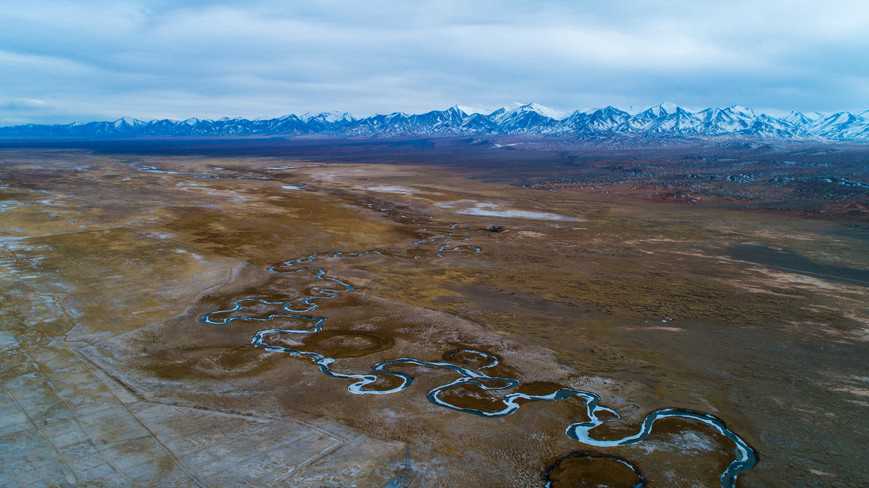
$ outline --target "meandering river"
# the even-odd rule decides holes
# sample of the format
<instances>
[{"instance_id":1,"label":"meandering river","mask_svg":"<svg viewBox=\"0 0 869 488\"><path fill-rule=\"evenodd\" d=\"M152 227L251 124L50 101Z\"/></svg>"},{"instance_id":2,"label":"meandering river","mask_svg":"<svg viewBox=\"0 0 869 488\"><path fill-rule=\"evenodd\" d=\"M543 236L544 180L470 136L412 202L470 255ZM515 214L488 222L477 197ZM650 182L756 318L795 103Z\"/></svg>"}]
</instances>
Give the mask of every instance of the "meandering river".
<instances>
[{"instance_id":1,"label":"meandering river","mask_svg":"<svg viewBox=\"0 0 869 488\"><path fill-rule=\"evenodd\" d=\"M451 372L455 378L430 390L426 396L431 403L444 408L485 417L501 417L513 414L527 402L556 401L578 398L585 406L585 421L567 424L565 434L584 446L604 448L637 444L648 438L657 422L667 419L676 418L704 425L730 440L734 449L734 456L719 477L722 488L735 487L738 476L755 465L758 459L756 451L721 419L709 413L671 407L654 410L646 415L634 433L618 438L606 439L595 436L595 430L609 421L620 418L619 411L602 404L599 395L593 392L555 385L551 385L542 392L523 391L524 384L517 378L489 374L501 361L496 355L478 349L466 348L448 352L443 360L428 360L412 357L401 357L378 362L372 365L369 371L349 372L335 369L336 358L288 344L281 338L319 334L324 331L327 317L318 313L320 303L354 291L353 285L332 275L319 265L323 258L344 258L378 254L377 250L352 253L335 252L292 259L270 266L271 273L309 273L314 283L303 297L284 300L251 296L239 298L224 308L204 314L200 319L204 325L227 327L238 321L279 325L258 330L251 339L252 345L270 353L279 353L310 361L327 377L350 381L347 390L353 395L392 395L408 389L414 381L414 376L397 369L407 366ZM443 238L437 244L436 256L443 257L446 252L463 251L479 255L480 247L466 244L451 246ZM489 403L469 401L455 394L465 388L473 388L485 392L497 393ZM593 454L583 455L589 460L612 459L636 471L639 482L634 486L645 486L645 480L633 464L620 458ZM276 308L276 313L256 313L255 308L264 306Z\"/></svg>"}]
</instances>

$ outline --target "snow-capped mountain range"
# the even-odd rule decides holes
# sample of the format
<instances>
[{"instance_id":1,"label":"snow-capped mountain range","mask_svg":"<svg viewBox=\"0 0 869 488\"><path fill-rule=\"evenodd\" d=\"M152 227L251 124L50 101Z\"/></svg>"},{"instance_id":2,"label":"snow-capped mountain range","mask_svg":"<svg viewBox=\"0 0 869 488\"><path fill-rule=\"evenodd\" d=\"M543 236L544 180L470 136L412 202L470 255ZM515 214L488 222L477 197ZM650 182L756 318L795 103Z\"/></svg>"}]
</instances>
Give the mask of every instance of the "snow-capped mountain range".
<instances>
[{"instance_id":1,"label":"snow-capped mountain range","mask_svg":"<svg viewBox=\"0 0 869 488\"><path fill-rule=\"evenodd\" d=\"M721 108L711 108L695 111L672 105L657 105L633 114L612 106L592 110L576 111L565 117L557 117L551 110L536 104L530 103L512 108L501 108L488 114L468 113L457 106L418 114L396 112L357 118L345 112L310 113L257 120L234 118L214 120L187 119L178 121L169 119L146 121L124 118L113 121L46 125L32 124L0 128L0 138L126 138L149 137L212 137L322 135L379 137L406 136L513 135L561 136L592 139L624 136L649 138L746 137L785 139L810 139L869 142L869 110L861 112L840 112L829 114L793 112L783 117L777 117L737 105Z\"/></svg>"}]
</instances>

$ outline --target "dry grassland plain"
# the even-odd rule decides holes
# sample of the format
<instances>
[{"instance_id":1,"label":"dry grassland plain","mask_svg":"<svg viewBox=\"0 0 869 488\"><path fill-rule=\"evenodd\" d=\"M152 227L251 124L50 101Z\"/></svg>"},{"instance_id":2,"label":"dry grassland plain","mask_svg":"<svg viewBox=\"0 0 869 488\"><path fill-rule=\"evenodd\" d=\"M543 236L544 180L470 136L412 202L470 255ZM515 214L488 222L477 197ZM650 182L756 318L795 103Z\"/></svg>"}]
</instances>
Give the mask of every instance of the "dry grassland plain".
<instances>
[{"instance_id":1,"label":"dry grassland plain","mask_svg":"<svg viewBox=\"0 0 869 488\"><path fill-rule=\"evenodd\" d=\"M438 165L329 162L273 156L117 155L79 150L41 148L0 150L0 486L169 486L418 487L631 486L684 487L725 485L728 466L742 454L731 433L758 455L758 464L738 472L738 487L866 486L869 400L869 238L861 220L810 218L790 213L651 200L614 187L607 192L572 186L520 186ZM624 439L638 432L650 413L667 407L707 417L662 416L642 440L606 447L602 441ZM589 431L599 445L572 438L566 428L596 420L602 424Z\"/></svg>"}]
</instances>

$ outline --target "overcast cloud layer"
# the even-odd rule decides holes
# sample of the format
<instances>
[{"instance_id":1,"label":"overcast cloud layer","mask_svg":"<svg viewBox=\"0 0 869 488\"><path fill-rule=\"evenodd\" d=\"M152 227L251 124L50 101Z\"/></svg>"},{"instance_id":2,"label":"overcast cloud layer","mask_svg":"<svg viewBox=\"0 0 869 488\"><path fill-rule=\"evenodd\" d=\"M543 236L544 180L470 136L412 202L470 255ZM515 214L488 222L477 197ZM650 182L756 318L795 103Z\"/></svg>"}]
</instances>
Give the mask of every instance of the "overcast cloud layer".
<instances>
[{"instance_id":1,"label":"overcast cloud layer","mask_svg":"<svg viewBox=\"0 0 869 488\"><path fill-rule=\"evenodd\" d=\"M564 111L612 104L635 109L661 102L675 102L691 108L736 104L772 111L866 110L869 101L869 1L855 1L593 2L493 1L247 1L15 1L0 2L0 125L113 119L125 115L144 119L237 116L260 118L311 111L346 110L358 115L391 111L419 112L456 104L484 111L516 102L533 101Z\"/></svg>"}]
</instances>

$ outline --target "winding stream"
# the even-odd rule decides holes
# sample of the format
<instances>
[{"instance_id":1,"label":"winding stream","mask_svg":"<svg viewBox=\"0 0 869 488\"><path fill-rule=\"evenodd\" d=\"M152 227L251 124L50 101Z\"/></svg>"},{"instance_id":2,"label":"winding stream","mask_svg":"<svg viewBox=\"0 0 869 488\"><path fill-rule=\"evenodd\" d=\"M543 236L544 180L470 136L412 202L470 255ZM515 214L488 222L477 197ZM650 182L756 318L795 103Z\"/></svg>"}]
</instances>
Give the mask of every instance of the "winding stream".
<instances>
[{"instance_id":1,"label":"winding stream","mask_svg":"<svg viewBox=\"0 0 869 488\"><path fill-rule=\"evenodd\" d=\"M325 376L351 381L347 391L356 395L390 395L409 389L415 377L394 369L409 366L451 372L456 378L427 392L428 401L438 406L483 417L502 417L515 413L525 402L544 401L557 401L575 398L584 402L586 421L569 424L565 430L567 436L587 446L605 448L636 444L648 438L658 420L675 418L703 424L731 441L736 455L719 476L721 488L734 488L739 474L753 467L758 459L756 451L720 419L708 413L676 408L663 408L648 412L635 433L614 439L595 438L594 430L612 419L620 418L618 411L602 404L599 395L590 391L554 386L548 393L538 394L507 390L521 389L523 384L516 378L488 374L499 364L499 358L491 353L469 348L452 351L453 357L462 355L480 365L473 367L464 366L448 360L425 360L412 357L403 357L376 362L368 372L345 372L334 369L336 358L282 343L281 337L318 334L325 328L326 316L314 314L322 300L334 299L355 289L353 285L330 275L324 268L315 266L320 257L355 257L382 253L378 251L347 253L336 251L328 254L306 256L281 262L267 268L274 273L310 273L316 283L328 283L309 287L307 296L283 300L253 296L236 299L229 307L204 314L200 319L204 325L227 327L236 321L272 323L286 321L300 326L284 325L258 330L251 339L251 345L271 353L281 353L311 361ZM448 397L466 386L503 395L494 397L501 406L489 408L461 405ZM437 243L436 255L440 257L453 250L466 250L479 255L480 247L464 244L455 247L431 238L416 243ZM260 306L278 308L277 313L255 313L252 309Z\"/></svg>"}]
</instances>

